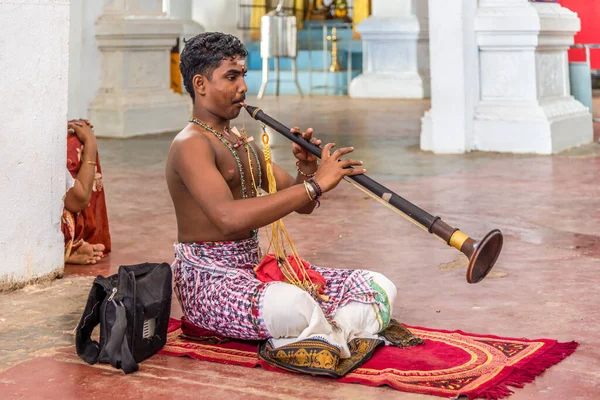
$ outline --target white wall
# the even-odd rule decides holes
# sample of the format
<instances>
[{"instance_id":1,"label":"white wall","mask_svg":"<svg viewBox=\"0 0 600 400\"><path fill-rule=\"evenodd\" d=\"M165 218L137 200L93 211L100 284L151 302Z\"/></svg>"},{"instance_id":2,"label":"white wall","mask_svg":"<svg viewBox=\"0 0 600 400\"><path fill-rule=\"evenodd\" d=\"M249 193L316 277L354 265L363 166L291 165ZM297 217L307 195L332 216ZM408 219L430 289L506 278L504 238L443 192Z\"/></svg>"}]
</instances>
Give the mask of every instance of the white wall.
<instances>
[{"instance_id":1,"label":"white wall","mask_svg":"<svg viewBox=\"0 0 600 400\"><path fill-rule=\"evenodd\" d=\"M60 228L63 196L65 192L66 146L66 131L69 53L69 0L55 0L51 2L7 2L0 0L0 94L0 202L0 289L11 283L27 281L63 270L63 238Z\"/></svg>"},{"instance_id":2,"label":"white wall","mask_svg":"<svg viewBox=\"0 0 600 400\"><path fill-rule=\"evenodd\" d=\"M83 0L71 0L70 11L69 49L69 68L68 91L68 118L72 119L81 117L81 106L82 102L81 95L81 75L82 43L82 37L83 23L82 19L83 13Z\"/></svg>"},{"instance_id":3,"label":"white wall","mask_svg":"<svg viewBox=\"0 0 600 400\"><path fill-rule=\"evenodd\" d=\"M71 0L71 22L72 26L70 32L70 54L69 97L68 118L87 118L89 105L95 96L100 84L100 67L101 63L100 54L96 39L96 21L103 11L105 0Z\"/></svg>"}]
</instances>

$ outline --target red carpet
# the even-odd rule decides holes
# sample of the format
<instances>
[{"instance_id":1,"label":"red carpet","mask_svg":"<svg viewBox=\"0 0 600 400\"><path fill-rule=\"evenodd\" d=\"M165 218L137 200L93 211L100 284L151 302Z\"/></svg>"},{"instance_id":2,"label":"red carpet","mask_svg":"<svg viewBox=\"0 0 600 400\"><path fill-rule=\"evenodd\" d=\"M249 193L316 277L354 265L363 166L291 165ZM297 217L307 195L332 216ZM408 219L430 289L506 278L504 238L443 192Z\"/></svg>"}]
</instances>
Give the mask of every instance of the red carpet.
<instances>
[{"instance_id":1,"label":"red carpet","mask_svg":"<svg viewBox=\"0 0 600 400\"><path fill-rule=\"evenodd\" d=\"M372 357L358 368L337 380L341 382L356 383L372 386L387 385L401 391L449 397L463 395L471 399L481 398L498 399L509 396L513 392L508 387L522 387L548 368L556 364L574 352L578 344L574 342L562 343L548 339L530 340L471 334L459 331L447 331L407 326L414 335L424 340L425 344L404 349L388 346L377 348ZM194 340L189 337L205 337L211 333L186 325L172 318L169 328L168 342L159 353L174 356L187 356L200 360L251 367L260 366L266 370L290 373L259 360L257 355L258 343L237 341L221 342L216 336L212 342ZM314 379L333 379L320 377Z\"/></svg>"}]
</instances>

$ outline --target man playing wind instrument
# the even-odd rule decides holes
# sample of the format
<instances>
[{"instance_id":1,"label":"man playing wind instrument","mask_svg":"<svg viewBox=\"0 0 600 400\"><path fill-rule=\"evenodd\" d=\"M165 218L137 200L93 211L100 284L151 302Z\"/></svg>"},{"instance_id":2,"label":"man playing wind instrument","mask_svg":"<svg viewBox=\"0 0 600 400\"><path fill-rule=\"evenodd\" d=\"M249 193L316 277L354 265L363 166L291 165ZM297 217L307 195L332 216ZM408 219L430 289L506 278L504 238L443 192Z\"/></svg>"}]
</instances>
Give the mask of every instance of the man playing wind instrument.
<instances>
[{"instance_id":1,"label":"man playing wind instrument","mask_svg":"<svg viewBox=\"0 0 600 400\"><path fill-rule=\"evenodd\" d=\"M271 169L278 191L265 195L258 194L259 189L269 192L265 154L258 145L229 124L240 114L247 89L245 81L247 50L237 38L223 33L203 33L187 41L181 56L180 67L185 87L193 99L193 115L188 124L175 138L170 148L166 170L167 181L177 217L178 233L173 268L175 291L187 322L224 337L245 340L263 340L273 349L285 349L292 345L325 348L341 359L351 357L349 343L354 339L371 339L379 345L390 337L381 335L390 325L392 311L397 292L393 283L381 274L364 270L333 269L313 266L304 261L293 265L296 278L313 282L312 293L295 284L291 277L277 268L278 262L271 256L262 258L257 231L293 212L308 214L313 212L322 194L335 188L343 177L364 173L361 161L340 158L352 152L352 147L333 150L334 144L325 144L319 165L316 157L294 143L293 153L297 160L297 174L294 178L272 162ZM302 132L297 127L293 131L319 146L322 142L312 136L312 128ZM412 345L421 341L405 331L401 345ZM319 366L304 364L307 368L324 369L322 358Z\"/></svg>"}]
</instances>

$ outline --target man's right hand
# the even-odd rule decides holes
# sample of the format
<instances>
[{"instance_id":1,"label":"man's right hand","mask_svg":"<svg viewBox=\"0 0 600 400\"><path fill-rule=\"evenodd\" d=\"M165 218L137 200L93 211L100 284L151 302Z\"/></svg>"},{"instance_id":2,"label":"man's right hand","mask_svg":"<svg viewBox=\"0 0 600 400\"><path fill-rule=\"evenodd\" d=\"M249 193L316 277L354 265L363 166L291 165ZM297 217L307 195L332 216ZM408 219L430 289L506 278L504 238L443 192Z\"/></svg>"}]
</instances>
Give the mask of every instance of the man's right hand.
<instances>
[{"instance_id":1,"label":"man's right hand","mask_svg":"<svg viewBox=\"0 0 600 400\"><path fill-rule=\"evenodd\" d=\"M353 160L340 160L341 156L348 154L354 151L353 147L342 148L337 150L331 155L330 151L336 145L332 143L329 143L322 149L321 162L313 179L318 183L324 193L331 190L336 187L345 176L352 176L362 174L367 171L362 168L349 168L347 167L363 165L363 161Z\"/></svg>"}]
</instances>

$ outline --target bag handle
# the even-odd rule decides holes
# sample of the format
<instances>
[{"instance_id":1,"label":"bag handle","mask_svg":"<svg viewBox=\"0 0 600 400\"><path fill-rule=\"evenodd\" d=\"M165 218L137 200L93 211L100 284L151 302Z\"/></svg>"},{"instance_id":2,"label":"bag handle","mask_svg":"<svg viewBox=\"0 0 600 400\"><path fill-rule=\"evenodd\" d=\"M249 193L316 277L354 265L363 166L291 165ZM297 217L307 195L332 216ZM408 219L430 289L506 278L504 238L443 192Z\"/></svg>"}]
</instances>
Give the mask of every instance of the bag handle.
<instances>
[{"instance_id":1,"label":"bag handle","mask_svg":"<svg viewBox=\"0 0 600 400\"><path fill-rule=\"evenodd\" d=\"M113 298L118 288L112 286L108 279L99 275L93 283L87 303L81 319L76 329L76 348L78 356L91 365L97 363L100 357L100 344L96 341L91 339L91 335L96 326L100 323L100 311L108 293L112 293L107 300L112 302L115 307L116 315L116 319L110 332L110 337L104 351L108 357L112 366L118 369L121 368L126 374L134 372L138 370L139 366L134 359L126 339L126 329L127 325L126 310L122 302L117 303Z\"/></svg>"},{"instance_id":2,"label":"bag handle","mask_svg":"<svg viewBox=\"0 0 600 400\"><path fill-rule=\"evenodd\" d=\"M113 298L112 301L116 309L116 318L111 331L110 338L105 348L105 352L108 356L112 366L118 369L122 369L127 374L137 371L139 367L138 363L136 363L130 350L126 338L126 330L127 326L126 311L125 307L122 302L116 302Z\"/></svg>"},{"instance_id":3,"label":"bag handle","mask_svg":"<svg viewBox=\"0 0 600 400\"><path fill-rule=\"evenodd\" d=\"M90 338L94 329L100 322L100 312L101 306L105 299L107 293L114 289L108 280L102 276L98 276L94 281L83 313L80 321L76 329L76 349L78 356L91 365L98 362L100 351L100 346L98 342Z\"/></svg>"}]
</instances>

